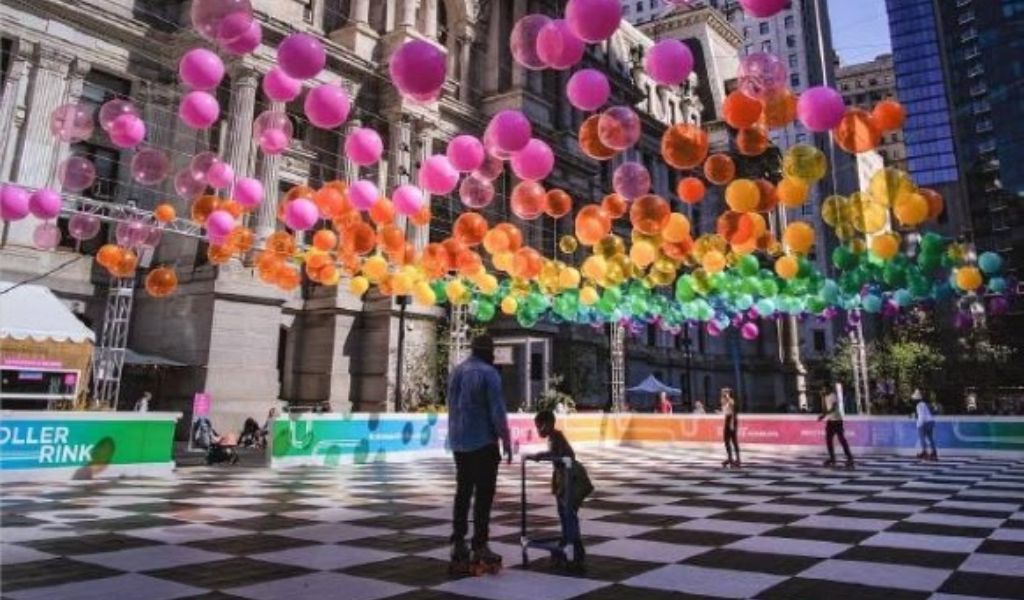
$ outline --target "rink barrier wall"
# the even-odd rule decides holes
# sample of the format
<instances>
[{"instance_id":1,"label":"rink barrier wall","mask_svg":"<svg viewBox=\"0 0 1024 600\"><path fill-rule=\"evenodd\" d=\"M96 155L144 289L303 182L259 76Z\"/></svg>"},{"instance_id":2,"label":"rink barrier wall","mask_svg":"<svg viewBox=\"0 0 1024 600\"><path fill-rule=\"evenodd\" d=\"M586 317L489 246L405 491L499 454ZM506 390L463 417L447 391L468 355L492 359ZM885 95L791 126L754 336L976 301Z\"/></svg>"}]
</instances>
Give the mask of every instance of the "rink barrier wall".
<instances>
[{"instance_id":1,"label":"rink barrier wall","mask_svg":"<svg viewBox=\"0 0 1024 600\"><path fill-rule=\"evenodd\" d=\"M447 454L447 414L311 414L283 416L272 423L267 456L270 467L307 466L335 466L343 464L402 461ZM721 447L723 420L722 415L662 415L619 413L585 413L559 416L559 426L575 446L637 446L668 443L698 447ZM1024 417L957 417L936 417L935 438L941 454L975 455L1017 453L1024 459ZM813 415L740 415L738 436L741 445L776 448L781 451L804 451L815 447L823 451L825 440L825 425ZM861 452L891 452L895 454L916 454L919 440L915 421L907 417L846 417L845 434L850 445ZM535 432L532 414L509 414L513 446L518 449L532 449L544 445Z\"/></svg>"}]
</instances>

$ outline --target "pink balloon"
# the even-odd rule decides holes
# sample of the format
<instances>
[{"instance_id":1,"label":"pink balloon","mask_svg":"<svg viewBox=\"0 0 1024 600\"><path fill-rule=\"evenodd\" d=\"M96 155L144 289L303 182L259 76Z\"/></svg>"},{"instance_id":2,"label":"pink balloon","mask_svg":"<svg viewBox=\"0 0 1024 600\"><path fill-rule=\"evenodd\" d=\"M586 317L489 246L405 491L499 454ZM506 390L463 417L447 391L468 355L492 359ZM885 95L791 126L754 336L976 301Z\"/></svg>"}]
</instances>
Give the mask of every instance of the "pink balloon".
<instances>
[{"instance_id":1,"label":"pink balloon","mask_svg":"<svg viewBox=\"0 0 1024 600\"><path fill-rule=\"evenodd\" d=\"M92 186L96 178L96 172L95 167L91 161L84 157L80 156L71 156L61 163L58 167L58 179L61 183L64 190L74 193L80 192Z\"/></svg>"},{"instance_id":2,"label":"pink balloon","mask_svg":"<svg viewBox=\"0 0 1024 600\"><path fill-rule=\"evenodd\" d=\"M225 67L219 56L213 52L204 48L195 48L185 53L179 62L179 76L182 82L191 89L205 91L215 89L221 82L225 74Z\"/></svg>"},{"instance_id":3,"label":"pink balloon","mask_svg":"<svg viewBox=\"0 0 1024 600\"><path fill-rule=\"evenodd\" d=\"M285 208L285 223L291 229L297 231L303 231L312 228L320 218L319 211L315 203L308 199L303 197L299 197L289 202Z\"/></svg>"},{"instance_id":4,"label":"pink balloon","mask_svg":"<svg viewBox=\"0 0 1024 600\"><path fill-rule=\"evenodd\" d=\"M510 46L513 59L523 67L532 70L542 70L547 66L538 53L538 37L541 30L552 21L542 14L530 14L521 18L514 26L510 36Z\"/></svg>"},{"instance_id":5,"label":"pink balloon","mask_svg":"<svg viewBox=\"0 0 1024 600\"><path fill-rule=\"evenodd\" d=\"M459 196L462 203L467 207L473 209L481 209L491 204L495 195L495 190L491 180L478 174L474 173L466 177L462 182L459 189Z\"/></svg>"},{"instance_id":6,"label":"pink balloon","mask_svg":"<svg viewBox=\"0 0 1024 600\"><path fill-rule=\"evenodd\" d=\"M249 0L193 0L191 7L191 18L193 26L199 34L208 39L215 40L219 38L224 21L234 15L239 15L252 19L252 7Z\"/></svg>"},{"instance_id":7,"label":"pink balloon","mask_svg":"<svg viewBox=\"0 0 1024 600\"><path fill-rule=\"evenodd\" d=\"M130 166L133 179L137 182L144 185L156 185L164 181L167 177L171 166L169 157L161 150L153 148L140 148L133 157Z\"/></svg>"},{"instance_id":8,"label":"pink balloon","mask_svg":"<svg viewBox=\"0 0 1024 600\"><path fill-rule=\"evenodd\" d=\"M504 110L494 115L489 124L488 128L492 134L494 143L500 150L511 153L519 152L528 144L532 136L532 127L527 117L520 110Z\"/></svg>"},{"instance_id":9,"label":"pink balloon","mask_svg":"<svg viewBox=\"0 0 1024 600\"><path fill-rule=\"evenodd\" d=\"M333 129L338 127L346 121L349 115L350 103L347 93L340 86L329 84L324 84L314 88L307 94L304 104L305 113L312 124L322 129Z\"/></svg>"},{"instance_id":10,"label":"pink balloon","mask_svg":"<svg viewBox=\"0 0 1024 600\"><path fill-rule=\"evenodd\" d=\"M299 96L302 90L302 82L289 76L279 67L274 67L265 74L262 84L262 88L267 97L272 100L280 102L290 102Z\"/></svg>"},{"instance_id":11,"label":"pink balloon","mask_svg":"<svg viewBox=\"0 0 1024 600\"><path fill-rule=\"evenodd\" d=\"M611 92L610 85L606 76L596 69L583 69L573 74L568 81L566 91L569 101L575 108L585 111L594 111L604 105L609 99Z\"/></svg>"},{"instance_id":12,"label":"pink balloon","mask_svg":"<svg viewBox=\"0 0 1024 600\"><path fill-rule=\"evenodd\" d=\"M197 178L206 181L208 172L213 166L222 160L215 152L206 151L196 154L190 161L189 168L194 172Z\"/></svg>"},{"instance_id":13,"label":"pink balloon","mask_svg":"<svg viewBox=\"0 0 1024 600\"><path fill-rule=\"evenodd\" d=\"M609 148L616 150L625 150L638 142L642 132L642 126L639 118L634 110L626 106L613 106L603 112L598 120L598 136L601 142Z\"/></svg>"},{"instance_id":14,"label":"pink balloon","mask_svg":"<svg viewBox=\"0 0 1024 600\"><path fill-rule=\"evenodd\" d=\"M369 209L378 199L380 195L377 186L371 182L366 180L359 180L349 185L349 197L354 207L358 210L364 211Z\"/></svg>"},{"instance_id":15,"label":"pink balloon","mask_svg":"<svg viewBox=\"0 0 1024 600\"><path fill-rule=\"evenodd\" d=\"M235 173L232 167L227 162L219 161L210 166L206 173L207 183L215 189L224 189L230 186L234 180Z\"/></svg>"},{"instance_id":16,"label":"pink balloon","mask_svg":"<svg viewBox=\"0 0 1024 600\"><path fill-rule=\"evenodd\" d=\"M217 244L222 243L235 227L235 219L232 214L224 210L215 210L207 216L205 224L207 235L211 242Z\"/></svg>"},{"instance_id":17,"label":"pink balloon","mask_svg":"<svg viewBox=\"0 0 1024 600\"><path fill-rule=\"evenodd\" d=\"M389 72L396 87L403 96L418 102L430 102L440 97L445 80L447 70L445 54L434 44L421 40L411 40L406 42L392 54L389 64Z\"/></svg>"},{"instance_id":18,"label":"pink balloon","mask_svg":"<svg viewBox=\"0 0 1024 600\"><path fill-rule=\"evenodd\" d=\"M755 323L751 322L746 322L741 328L741 334L744 339L750 341L756 340L759 337L760 331L758 327Z\"/></svg>"},{"instance_id":19,"label":"pink balloon","mask_svg":"<svg viewBox=\"0 0 1024 600\"><path fill-rule=\"evenodd\" d=\"M622 7L619 0L569 0L565 10L565 17L570 27L579 38L587 42L596 43L606 40L612 36L619 27L622 13Z\"/></svg>"},{"instance_id":20,"label":"pink balloon","mask_svg":"<svg viewBox=\"0 0 1024 600\"><path fill-rule=\"evenodd\" d=\"M393 192L391 198L394 204L395 209L400 215L410 216L414 215L422 209L426 202L426 198L421 190L413 185L404 184L397 187Z\"/></svg>"},{"instance_id":21,"label":"pink balloon","mask_svg":"<svg viewBox=\"0 0 1024 600\"><path fill-rule=\"evenodd\" d=\"M80 241L86 241L91 239L99 233L101 227L101 223L98 217L90 214L77 213L71 216L68 221L68 227L69 235L73 238Z\"/></svg>"},{"instance_id":22,"label":"pink balloon","mask_svg":"<svg viewBox=\"0 0 1024 600\"><path fill-rule=\"evenodd\" d=\"M254 122L253 129L253 134L264 154L273 155L280 154L288 147L292 139L294 130L291 120L284 112L274 111L266 111L258 116Z\"/></svg>"},{"instance_id":23,"label":"pink balloon","mask_svg":"<svg viewBox=\"0 0 1024 600\"><path fill-rule=\"evenodd\" d=\"M246 209L252 209L259 205L264 200L264 188L260 180L252 178L240 178L235 184L233 192L233 199Z\"/></svg>"},{"instance_id":24,"label":"pink balloon","mask_svg":"<svg viewBox=\"0 0 1024 600\"><path fill-rule=\"evenodd\" d=\"M557 19L549 22L542 27L537 36L536 45L538 57L547 67L558 70L566 70L581 61L585 51L585 42L574 33L565 20Z\"/></svg>"},{"instance_id":25,"label":"pink balloon","mask_svg":"<svg viewBox=\"0 0 1024 600\"><path fill-rule=\"evenodd\" d=\"M45 250L53 250L58 246L61 238L61 234L60 230L54 223L44 222L39 224L34 228L33 235L33 242L37 248Z\"/></svg>"},{"instance_id":26,"label":"pink balloon","mask_svg":"<svg viewBox=\"0 0 1024 600\"><path fill-rule=\"evenodd\" d=\"M112 122L107 130L109 136L113 144L118 147L124 149L134 148L145 138L146 130L145 123L139 118L133 115L126 114L119 117Z\"/></svg>"},{"instance_id":27,"label":"pink balloon","mask_svg":"<svg viewBox=\"0 0 1024 600\"><path fill-rule=\"evenodd\" d=\"M99 121L101 126L105 131L109 131L112 123L118 118L124 115L132 115L141 119L141 116L137 108L129 101L121 99L113 99L106 102L100 107L99 114Z\"/></svg>"},{"instance_id":28,"label":"pink balloon","mask_svg":"<svg viewBox=\"0 0 1024 600\"><path fill-rule=\"evenodd\" d=\"M276 129L267 129L261 136L259 142L260 148L265 154L272 155L280 154L290 145L291 139L284 130Z\"/></svg>"},{"instance_id":29,"label":"pink balloon","mask_svg":"<svg viewBox=\"0 0 1024 600\"><path fill-rule=\"evenodd\" d=\"M281 42L277 50L277 57L278 63L285 74L295 79L302 80L310 79L318 75L326 65L326 52L322 44L313 36L302 33L292 33Z\"/></svg>"},{"instance_id":30,"label":"pink balloon","mask_svg":"<svg viewBox=\"0 0 1024 600\"><path fill-rule=\"evenodd\" d=\"M690 49L685 43L674 39L667 39L658 42L647 50L644 60L645 70L657 84L668 86L678 85L686 81L694 66L694 58Z\"/></svg>"},{"instance_id":31,"label":"pink balloon","mask_svg":"<svg viewBox=\"0 0 1024 600\"><path fill-rule=\"evenodd\" d=\"M616 169L613 175L613 187L614 191L630 201L649 193L651 189L652 181L648 169L638 162L625 162Z\"/></svg>"},{"instance_id":32,"label":"pink balloon","mask_svg":"<svg viewBox=\"0 0 1024 600\"><path fill-rule=\"evenodd\" d=\"M799 96L797 107L797 116L807 129L816 132L823 132L828 131L839 125L845 115L845 106L842 96L838 91L826 86L816 86L808 89Z\"/></svg>"},{"instance_id":33,"label":"pink balloon","mask_svg":"<svg viewBox=\"0 0 1024 600\"><path fill-rule=\"evenodd\" d=\"M251 13L248 14L243 11L238 11L227 15L217 26L216 36L216 40L218 44L224 45L235 42L241 38L249 32L253 23L256 22Z\"/></svg>"},{"instance_id":34,"label":"pink balloon","mask_svg":"<svg viewBox=\"0 0 1024 600\"><path fill-rule=\"evenodd\" d=\"M183 98L179 107L179 116L186 125L194 129L201 130L209 129L217 120L220 114L220 109L217 99L209 93L200 91L192 91Z\"/></svg>"},{"instance_id":35,"label":"pink balloon","mask_svg":"<svg viewBox=\"0 0 1024 600\"><path fill-rule=\"evenodd\" d=\"M484 132L482 141L487 155L495 158L501 161L505 161L510 160L514 156L515 152L506 151L500 148L495 140L494 128L490 126L487 127Z\"/></svg>"},{"instance_id":36,"label":"pink balloon","mask_svg":"<svg viewBox=\"0 0 1024 600\"><path fill-rule=\"evenodd\" d=\"M451 193L458 184L459 174L445 155L432 155L421 164L418 175L419 186L429 194L444 195Z\"/></svg>"},{"instance_id":37,"label":"pink balloon","mask_svg":"<svg viewBox=\"0 0 1024 600\"><path fill-rule=\"evenodd\" d=\"M542 180L548 176L554 168L555 158L552 150L548 144L541 140L535 138L530 140L526 147L515 155L511 161L512 170L520 179L537 181Z\"/></svg>"},{"instance_id":38,"label":"pink balloon","mask_svg":"<svg viewBox=\"0 0 1024 600\"><path fill-rule=\"evenodd\" d=\"M771 98L787 87L789 80L787 67L781 58L771 53L765 52L756 52L741 58L738 74L739 89L748 96L764 100Z\"/></svg>"},{"instance_id":39,"label":"pink balloon","mask_svg":"<svg viewBox=\"0 0 1024 600\"><path fill-rule=\"evenodd\" d=\"M68 143L76 143L90 138L94 130L93 117L93 111L85 105L74 103L60 105L51 113L50 124L50 131L58 140Z\"/></svg>"},{"instance_id":40,"label":"pink balloon","mask_svg":"<svg viewBox=\"0 0 1024 600\"><path fill-rule=\"evenodd\" d=\"M504 172L504 164L502 160L488 154L485 158L481 166L473 171L471 175L484 179L488 181L492 181L498 178Z\"/></svg>"},{"instance_id":41,"label":"pink balloon","mask_svg":"<svg viewBox=\"0 0 1024 600\"><path fill-rule=\"evenodd\" d=\"M32 215L38 218L46 220L56 218L60 213L62 202L61 196L55 191L44 188L36 191L29 197L28 204L29 210Z\"/></svg>"},{"instance_id":42,"label":"pink balloon","mask_svg":"<svg viewBox=\"0 0 1024 600\"><path fill-rule=\"evenodd\" d=\"M262 42L262 28L258 21L253 20L246 31L236 39L226 42L222 41L221 46L224 50L233 55L240 56L251 53L257 49Z\"/></svg>"},{"instance_id":43,"label":"pink balloon","mask_svg":"<svg viewBox=\"0 0 1024 600\"><path fill-rule=\"evenodd\" d=\"M7 221L16 221L24 218L30 213L29 202L29 195L25 190L18 186L9 184L5 184L0 187L0 219Z\"/></svg>"},{"instance_id":44,"label":"pink balloon","mask_svg":"<svg viewBox=\"0 0 1024 600\"><path fill-rule=\"evenodd\" d=\"M457 170L464 173L470 172L478 168L483 164L485 157L485 150L483 144L475 136L469 135L459 135L452 139L447 145L446 154L453 167Z\"/></svg>"},{"instance_id":45,"label":"pink balloon","mask_svg":"<svg viewBox=\"0 0 1024 600\"><path fill-rule=\"evenodd\" d=\"M191 200L200 195L206 190L207 186L205 175L198 174L190 168L184 168L175 175L174 182L174 187L177 194L182 198L187 200Z\"/></svg>"},{"instance_id":46,"label":"pink balloon","mask_svg":"<svg viewBox=\"0 0 1024 600\"><path fill-rule=\"evenodd\" d=\"M739 1L746 13L758 18L766 18L774 16L784 9L790 0L739 0Z\"/></svg>"},{"instance_id":47,"label":"pink balloon","mask_svg":"<svg viewBox=\"0 0 1024 600\"><path fill-rule=\"evenodd\" d=\"M381 158L383 151L383 142L380 136L375 130L368 128L357 128L350 133L345 142L344 149L347 156L359 166L369 166L377 163Z\"/></svg>"}]
</instances>

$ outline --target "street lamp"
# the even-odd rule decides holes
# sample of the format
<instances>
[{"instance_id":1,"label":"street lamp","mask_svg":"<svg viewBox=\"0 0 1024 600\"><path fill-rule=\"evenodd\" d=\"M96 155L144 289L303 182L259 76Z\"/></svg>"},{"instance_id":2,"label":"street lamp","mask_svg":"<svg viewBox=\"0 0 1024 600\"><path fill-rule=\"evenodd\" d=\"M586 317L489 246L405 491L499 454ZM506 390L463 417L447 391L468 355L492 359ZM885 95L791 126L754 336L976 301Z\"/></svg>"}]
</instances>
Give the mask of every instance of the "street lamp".
<instances>
[{"instance_id":1,"label":"street lamp","mask_svg":"<svg viewBox=\"0 0 1024 600\"><path fill-rule=\"evenodd\" d=\"M404 409L403 392L404 348L406 311L411 299L409 295L398 295L395 299L399 307L399 328L397 344L396 376L395 395L395 410L399 411Z\"/></svg>"}]
</instances>

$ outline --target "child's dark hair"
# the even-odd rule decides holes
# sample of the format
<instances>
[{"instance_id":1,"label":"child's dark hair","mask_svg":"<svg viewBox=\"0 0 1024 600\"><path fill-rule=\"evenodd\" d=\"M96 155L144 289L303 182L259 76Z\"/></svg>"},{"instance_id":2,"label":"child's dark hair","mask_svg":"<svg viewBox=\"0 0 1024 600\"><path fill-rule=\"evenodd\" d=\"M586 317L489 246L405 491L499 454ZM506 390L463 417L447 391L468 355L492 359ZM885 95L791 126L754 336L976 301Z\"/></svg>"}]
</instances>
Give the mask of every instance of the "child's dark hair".
<instances>
[{"instance_id":1,"label":"child's dark hair","mask_svg":"<svg viewBox=\"0 0 1024 600\"><path fill-rule=\"evenodd\" d=\"M540 426L545 425L552 426L555 424L556 420L554 413L550 410L545 410L538 412L535 416L535 425Z\"/></svg>"}]
</instances>

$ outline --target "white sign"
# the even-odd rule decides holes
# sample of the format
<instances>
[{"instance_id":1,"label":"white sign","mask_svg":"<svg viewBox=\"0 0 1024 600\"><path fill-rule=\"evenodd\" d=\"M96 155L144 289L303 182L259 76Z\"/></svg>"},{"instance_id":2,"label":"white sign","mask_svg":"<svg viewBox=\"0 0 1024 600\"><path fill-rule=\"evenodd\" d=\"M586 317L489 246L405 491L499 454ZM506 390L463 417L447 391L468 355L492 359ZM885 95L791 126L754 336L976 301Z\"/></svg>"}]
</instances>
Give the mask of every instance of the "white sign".
<instances>
[{"instance_id":1,"label":"white sign","mask_svg":"<svg viewBox=\"0 0 1024 600\"><path fill-rule=\"evenodd\" d=\"M513 365L513 347L509 346L496 346L494 353L494 365Z\"/></svg>"}]
</instances>

